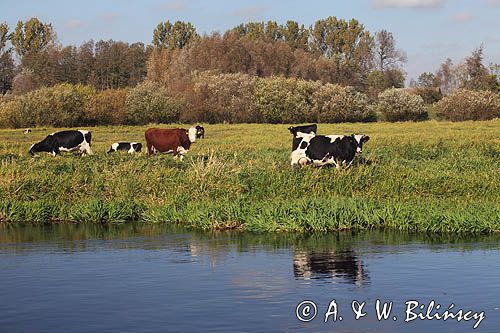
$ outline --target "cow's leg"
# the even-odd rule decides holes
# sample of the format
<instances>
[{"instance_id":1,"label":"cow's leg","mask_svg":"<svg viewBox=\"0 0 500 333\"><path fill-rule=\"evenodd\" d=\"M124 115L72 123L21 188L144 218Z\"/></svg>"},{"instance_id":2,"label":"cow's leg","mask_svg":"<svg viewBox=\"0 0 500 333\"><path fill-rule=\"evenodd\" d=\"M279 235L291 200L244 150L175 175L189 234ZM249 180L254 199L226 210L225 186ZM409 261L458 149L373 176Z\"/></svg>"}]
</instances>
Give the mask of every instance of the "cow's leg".
<instances>
[{"instance_id":1,"label":"cow's leg","mask_svg":"<svg viewBox=\"0 0 500 333\"><path fill-rule=\"evenodd\" d=\"M341 162L339 163L340 162L335 159L333 159L333 163L337 170L340 170L341 168Z\"/></svg>"},{"instance_id":2,"label":"cow's leg","mask_svg":"<svg viewBox=\"0 0 500 333\"><path fill-rule=\"evenodd\" d=\"M179 147L174 145L172 151L174 160L175 159L179 158L178 157Z\"/></svg>"},{"instance_id":3,"label":"cow's leg","mask_svg":"<svg viewBox=\"0 0 500 333\"><path fill-rule=\"evenodd\" d=\"M154 153L153 146L151 143L147 142L147 154L148 156L153 154Z\"/></svg>"},{"instance_id":4,"label":"cow's leg","mask_svg":"<svg viewBox=\"0 0 500 333\"><path fill-rule=\"evenodd\" d=\"M60 151L59 148L54 148L52 151L52 153L53 157L54 157L59 154Z\"/></svg>"},{"instance_id":5,"label":"cow's leg","mask_svg":"<svg viewBox=\"0 0 500 333\"><path fill-rule=\"evenodd\" d=\"M187 154L188 150L187 151L184 147L180 146L179 148L178 146L179 157L182 162L183 159L185 154Z\"/></svg>"}]
</instances>

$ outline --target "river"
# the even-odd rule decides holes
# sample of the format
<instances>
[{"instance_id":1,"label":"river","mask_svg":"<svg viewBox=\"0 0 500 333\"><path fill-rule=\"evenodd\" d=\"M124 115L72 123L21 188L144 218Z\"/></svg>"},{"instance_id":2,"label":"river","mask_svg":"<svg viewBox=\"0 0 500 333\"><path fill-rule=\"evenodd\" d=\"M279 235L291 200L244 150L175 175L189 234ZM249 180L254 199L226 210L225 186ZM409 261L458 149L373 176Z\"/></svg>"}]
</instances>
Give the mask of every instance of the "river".
<instances>
[{"instance_id":1,"label":"river","mask_svg":"<svg viewBox=\"0 0 500 333\"><path fill-rule=\"evenodd\" d=\"M382 231L348 232L324 234L258 234L227 232L196 232L174 226L134 224L112 225L62 225L0 227L0 332L93 332L405 332L500 332L500 234L476 236L410 234ZM387 320L377 318L377 300L387 308L393 304ZM456 318L437 319L447 308ZM425 317L432 301L431 318ZM459 310L466 316L458 321ZM419 310L426 319L418 318Z\"/></svg>"}]
</instances>

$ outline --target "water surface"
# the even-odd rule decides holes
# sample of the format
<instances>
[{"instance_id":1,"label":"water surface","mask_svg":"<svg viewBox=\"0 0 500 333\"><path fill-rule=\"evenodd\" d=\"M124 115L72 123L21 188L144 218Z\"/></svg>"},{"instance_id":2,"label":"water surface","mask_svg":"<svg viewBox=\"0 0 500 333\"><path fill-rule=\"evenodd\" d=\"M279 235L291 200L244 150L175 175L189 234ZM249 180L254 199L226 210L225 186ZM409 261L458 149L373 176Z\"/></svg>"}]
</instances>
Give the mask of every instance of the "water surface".
<instances>
[{"instance_id":1,"label":"water surface","mask_svg":"<svg viewBox=\"0 0 500 333\"><path fill-rule=\"evenodd\" d=\"M85 225L59 225L40 227L0 227L0 332L284 332L500 332L500 235L478 236L434 235L376 232L299 235L285 234L209 233L187 231L179 227L127 224L115 226ZM477 321L415 320L405 323L405 301L414 300L426 305L433 300L445 310L453 303L455 312L459 309L484 312L485 318L476 330L471 329ZM296 306L303 300L313 301L318 309L316 318L308 323L296 319ZM375 312L376 299L394 304L389 320L378 321ZM332 299L336 301L338 314L344 320L322 322ZM365 317L355 321L351 305L354 300L365 302Z\"/></svg>"}]
</instances>

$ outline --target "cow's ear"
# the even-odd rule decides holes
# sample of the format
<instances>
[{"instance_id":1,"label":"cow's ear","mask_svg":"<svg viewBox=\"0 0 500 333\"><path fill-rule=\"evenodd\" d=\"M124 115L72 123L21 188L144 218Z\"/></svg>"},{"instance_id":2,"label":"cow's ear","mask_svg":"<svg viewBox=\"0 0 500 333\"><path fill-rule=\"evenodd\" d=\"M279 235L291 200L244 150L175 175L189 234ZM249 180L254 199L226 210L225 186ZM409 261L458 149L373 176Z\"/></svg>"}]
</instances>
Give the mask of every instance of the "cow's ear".
<instances>
[{"instance_id":1,"label":"cow's ear","mask_svg":"<svg viewBox=\"0 0 500 333\"><path fill-rule=\"evenodd\" d=\"M366 142L369 141L370 137L368 136L363 136L362 140L364 141L362 142Z\"/></svg>"}]
</instances>

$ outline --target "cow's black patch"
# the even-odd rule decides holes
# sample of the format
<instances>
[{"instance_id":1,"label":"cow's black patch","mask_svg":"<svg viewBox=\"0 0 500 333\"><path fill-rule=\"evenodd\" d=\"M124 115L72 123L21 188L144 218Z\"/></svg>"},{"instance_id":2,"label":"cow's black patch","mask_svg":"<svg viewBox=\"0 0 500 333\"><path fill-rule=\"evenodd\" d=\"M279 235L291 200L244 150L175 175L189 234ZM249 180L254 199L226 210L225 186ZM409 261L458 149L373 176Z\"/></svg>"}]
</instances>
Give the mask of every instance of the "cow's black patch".
<instances>
[{"instance_id":1,"label":"cow's black patch","mask_svg":"<svg viewBox=\"0 0 500 333\"><path fill-rule=\"evenodd\" d=\"M134 143L132 146L134 150L134 151L139 152L141 152L142 148L142 144L140 143Z\"/></svg>"},{"instance_id":2,"label":"cow's black patch","mask_svg":"<svg viewBox=\"0 0 500 333\"><path fill-rule=\"evenodd\" d=\"M300 148L301 149L305 149L307 147L308 143L304 141L302 143L301 141Z\"/></svg>"}]
</instances>

